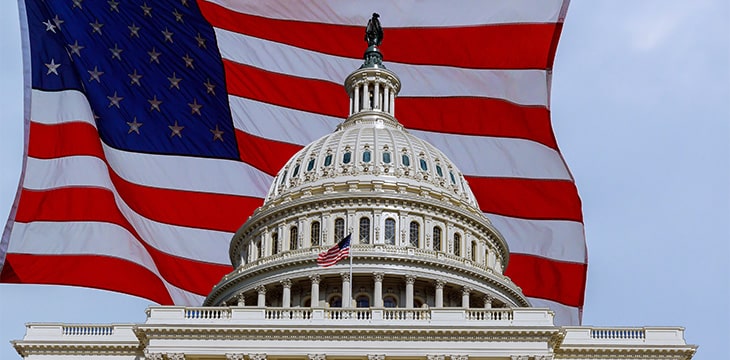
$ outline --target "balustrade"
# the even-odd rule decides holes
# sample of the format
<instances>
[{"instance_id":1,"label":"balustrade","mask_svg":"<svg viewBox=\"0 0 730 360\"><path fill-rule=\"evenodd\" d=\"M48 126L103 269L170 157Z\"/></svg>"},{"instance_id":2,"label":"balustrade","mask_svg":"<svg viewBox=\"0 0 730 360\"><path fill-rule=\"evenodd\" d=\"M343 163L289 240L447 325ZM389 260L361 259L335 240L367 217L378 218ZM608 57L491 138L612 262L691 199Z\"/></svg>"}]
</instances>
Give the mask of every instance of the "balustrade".
<instances>
[{"instance_id":1,"label":"balustrade","mask_svg":"<svg viewBox=\"0 0 730 360\"><path fill-rule=\"evenodd\" d=\"M189 307L185 309L185 319L227 319L231 317L230 309L226 308L195 307Z\"/></svg>"},{"instance_id":2,"label":"balustrade","mask_svg":"<svg viewBox=\"0 0 730 360\"><path fill-rule=\"evenodd\" d=\"M591 338L596 339L645 339L645 331L642 329L591 329Z\"/></svg>"},{"instance_id":3,"label":"balustrade","mask_svg":"<svg viewBox=\"0 0 730 360\"><path fill-rule=\"evenodd\" d=\"M70 326L62 326L62 335L79 336L92 336L109 335L113 335L113 326L103 325L74 325Z\"/></svg>"}]
</instances>

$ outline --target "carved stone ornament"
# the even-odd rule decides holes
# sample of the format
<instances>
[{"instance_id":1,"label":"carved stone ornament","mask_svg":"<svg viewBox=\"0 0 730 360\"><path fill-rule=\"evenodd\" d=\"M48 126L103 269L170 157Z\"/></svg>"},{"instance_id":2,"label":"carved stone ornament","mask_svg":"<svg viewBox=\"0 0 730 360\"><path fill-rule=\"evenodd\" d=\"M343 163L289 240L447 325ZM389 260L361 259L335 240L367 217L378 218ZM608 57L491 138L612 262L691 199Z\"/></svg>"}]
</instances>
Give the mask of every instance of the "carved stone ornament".
<instances>
[{"instance_id":1,"label":"carved stone ornament","mask_svg":"<svg viewBox=\"0 0 730 360\"><path fill-rule=\"evenodd\" d=\"M244 360L245 356L244 354L238 353L228 353L226 354L225 355L227 360Z\"/></svg>"},{"instance_id":2,"label":"carved stone ornament","mask_svg":"<svg viewBox=\"0 0 730 360\"><path fill-rule=\"evenodd\" d=\"M266 294L267 289L266 288L264 285L260 285L256 287L256 291L260 294Z\"/></svg>"},{"instance_id":3,"label":"carved stone ornament","mask_svg":"<svg viewBox=\"0 0 730 360\"><path fill-rule=\"evenodd\" d=\"M368 354L368 360L383 360L385 359L385 355L383 354Z\"/></svg>"},{"instance_id":4,"label":"carved stone ornament","mask_svg":"<svg viewBox=\"0 0 730 360\"><path fill-rule=\"evenodd\" d=\"M376 273L374 273L373 276L375 282L382 282L384 277L384 273L380 272Z\"/></svg>"},{"instance_id":5,"label":"carved stone ornament","mask_svg":"<svg viewBox=\"0 0 730 360\"><path fill-rule=\"evenodd\" d=\"M309 276L310 281L314 284L319 284L320 282L320 275L318 274L314 274Z\"/></svg>"},{"instance_id":6,"label":"carved stone ornament","mask_svg":"<svg viewBox=\"0 0 730 360\"><path fill-rule=\"evenodd\" d=\"M467 355L451 355L450 358L452 360L468 360L469 356Z\"/></svg>"},{"instance_id":7,"label":"carved stone ornament","mask_svg":"<svg viewBox=\"0 0 730 360\"><path fill-rule=\"evenodd\" d=\"M166 358L169 360L183 360L185 359L185 355L182 353L166 353Z\"/></svg>"},{"instance_id":8,"label":"carved stone ornament","mask_svg":"<svg viewBox=\"0 0 730 360\"><path fill-rule=\"evenodd\" d=\"M280 282L284 289L285 288L291 288L292 283L290 279L283 279L285 280L281 280Z\"/></svg>"},{"instance_id":9,"label":"carved stone ornament","mask_svg":"<svg viewBox=\"0 0 730 360\"><path fill-rule=\"evenodd\" d=\"M406 284L407 284L411 285L415 283L416 277L416 276L409 274L405 276Z\"/></svg>"},{"instance_id":10,"label":"carved stone ornament","mask_svg":"<svg viewBox=\"0 0 730 360\"><path fill-rule=\"evenodd\" d=\"M427 355L427 360L445 360L445 355L438 355L431 354Z\"/></svg>"},{"instance_id":11,"label":"carved stone ornament","mask_svg":"<svg viewBox=\"0 0 730 360\"><path fill-rule=\"evenodd\" d=\"M265 353L249 353L248 356L249 360L266 360L267 356L267 354Z\"/></svg>"},{"instance_id":12,"label":"carved stone ornament","mask_svg":"<svg viewBox=\"0 0 730 360\"><path fill-rule=\"evenodd\" d=\"M308 354L308 359L311 360L326 360L326 354Z\"/></svg>"},{"instance_id":13,"label":"carved stone ornament","mask_svg":"<svg viewBox=\"0 0 730 360\"><path fill-rule=\"evenodd\" d=\"M160 353L149 353L145 348L144 355L145 359L148 360L163 360L164 354Z\"/></svg>"},{"instance_id":14,"label":"carved stone ornament","mask_svg":"<svg viewBox=\"0 0 730 360\"><path fill-rule=\"evenodd\" d=\"M435 287L438 289L443 289L446 283L444 280L438 279L435 282Z\"/></svg>"}]
</instances>

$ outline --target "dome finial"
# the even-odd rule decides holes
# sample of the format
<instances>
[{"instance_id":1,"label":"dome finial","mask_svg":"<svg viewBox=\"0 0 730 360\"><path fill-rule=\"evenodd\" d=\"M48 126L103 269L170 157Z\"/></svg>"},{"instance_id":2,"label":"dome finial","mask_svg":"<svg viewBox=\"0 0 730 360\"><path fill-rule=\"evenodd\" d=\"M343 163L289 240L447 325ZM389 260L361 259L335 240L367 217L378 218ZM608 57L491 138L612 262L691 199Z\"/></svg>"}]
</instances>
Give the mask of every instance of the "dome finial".
<instances>
[{"instance_id":1,"label":"dome finial","mask_svg":"<svg viewBox=\"0 0 730 360\"><path fill-rule=\"evenodd\" d=\"M373 13L372 16L367 25L364 39L369 44L364 56L365 63L359 68L386 68L382 63L383 57L378 48L382 42L383 38L383 30L380 23L378 13Z\"/></svg>"}]
</instances>

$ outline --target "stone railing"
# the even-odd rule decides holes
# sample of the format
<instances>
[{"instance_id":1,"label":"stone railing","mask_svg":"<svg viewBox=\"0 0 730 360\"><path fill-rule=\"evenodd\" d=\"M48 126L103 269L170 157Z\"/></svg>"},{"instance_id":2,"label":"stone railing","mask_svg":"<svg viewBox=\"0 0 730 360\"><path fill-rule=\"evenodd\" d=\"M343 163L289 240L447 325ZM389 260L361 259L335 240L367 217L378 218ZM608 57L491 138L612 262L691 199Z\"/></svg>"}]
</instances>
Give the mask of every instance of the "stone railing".
<instances>
[{"instance_id":1,"label":"stone railing","mask_svg":"<svg viewBox=\"0 0 730 360\"><path fill-rule=\"evenodd\" d=\"M147 311L148 316L147 323L189 324L197 323L244 324L280 324L301 325L337 323L342 322L356 324L360 323L377 324L420 324L424 323L435 324L471 324L475 325L489 323L498 326L522 325L533 326L552 326L554 313L547 309L532 308L494 309L435 308L311 308L298 307L294 308L270 307L190 307L166 306L164 307L150 307Z\"/></svg>"},{"instance_id":2,"label":"stone railing","mask_svg":"<svg viewBox=\"0 0 730 360\"><path fill-rule=\"evenodd\" d=\"M676 327L636 327L632 328L626 327L615 328L609 327L577 327L567 326L562 328L565 334L563 345L568 346L573 345L577 346L601 344L631 344L644 345L648 344L659 345L685 345L686 343L683 337L683 329Z\"/></svg>"},{"instance_id":3,"label":"stone railing","mask_svg":"<svg viewBox=\"0 0 730 360\"><path fill-rule=\"evenodd\" d=\"M113 335L114 331L114 327L110 325L63 325L62 328L62 334L65 335L86 336L87 335L91 336L104 335L108 336Z\"/></svg>"}]
</instances>

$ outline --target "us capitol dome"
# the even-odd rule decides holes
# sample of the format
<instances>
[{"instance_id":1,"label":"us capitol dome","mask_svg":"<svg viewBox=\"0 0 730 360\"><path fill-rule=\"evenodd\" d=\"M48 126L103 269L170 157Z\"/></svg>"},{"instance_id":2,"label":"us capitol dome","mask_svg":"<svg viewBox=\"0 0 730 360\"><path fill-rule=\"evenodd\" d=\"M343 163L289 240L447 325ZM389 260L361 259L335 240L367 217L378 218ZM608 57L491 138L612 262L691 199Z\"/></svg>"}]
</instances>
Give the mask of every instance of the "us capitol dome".
<instances>
[{"instance_id":1,"label":"us capitol dome","mask_svg":"<svg viewBox=\"0 0 730 360\"><path fill-rule=\"evenodd\" d=\"M518 287L502 274L510 258L506 241L479 209L477 202L463 175L450 159L432 145L408 132L394 116L401 83L397 75L385 67L378 46L372 43L366 51L364 64L345 79L344 87L349 97L350 115L333 132L304 147L287 162L274 179L264 203L237 232L231 241L229 255L235 270L214 287L204 304L209 306L238 305L295 307L299 306L412 308L445 307L526 307L531 305ZM317 267L316 256L342 239L351 234L352 275L347 260L327 268Z\"/></svg>"}]
</instances>

